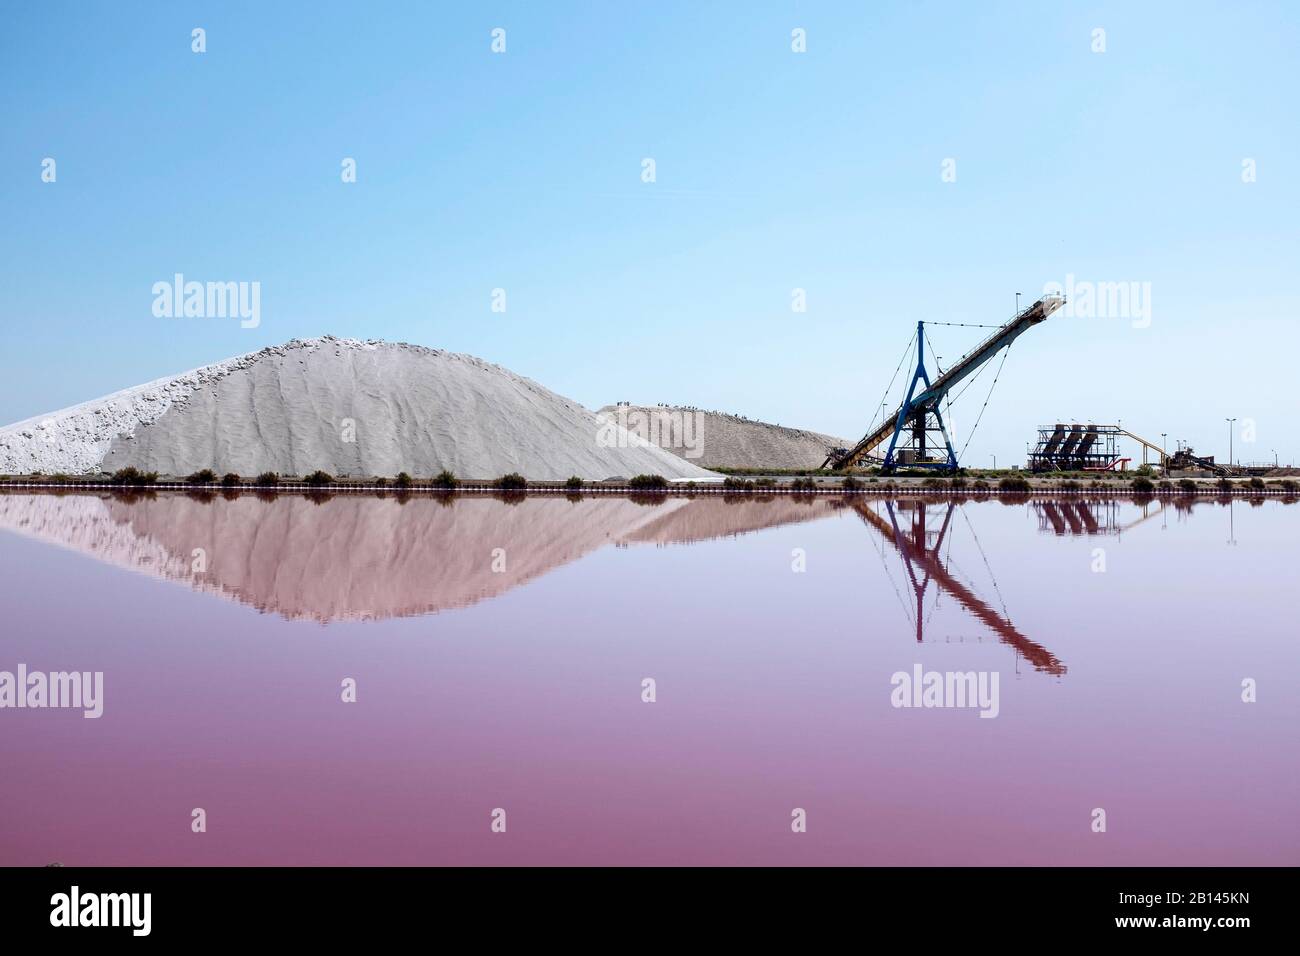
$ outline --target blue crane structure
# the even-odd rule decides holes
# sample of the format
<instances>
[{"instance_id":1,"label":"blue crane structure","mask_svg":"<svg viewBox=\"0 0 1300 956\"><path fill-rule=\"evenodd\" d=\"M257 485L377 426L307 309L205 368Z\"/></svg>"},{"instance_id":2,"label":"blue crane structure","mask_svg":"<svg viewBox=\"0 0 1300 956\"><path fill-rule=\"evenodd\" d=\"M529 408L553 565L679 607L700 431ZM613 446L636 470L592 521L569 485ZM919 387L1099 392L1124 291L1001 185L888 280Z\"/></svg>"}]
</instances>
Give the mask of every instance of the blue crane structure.
<instances>
[{"instance_id":1,"label":"blue crane structure","mask_svg":"<svg viewBox=\"0 0 1300 956\"><path fill-rule=\"evenodd\" d=\"M869 460L880 460L882 473L891 474L899 465L952 472L959 467L958 456L953 447L940 407L951 390L974 373L999 352L1030 328L1044 321L1065 303L1064 296L1046 294L1001 326L932 381L925 367L925 322L918 322L915 345L917 361L905 398L894 414L886 418L850 449L830 449L822 466L840 470L860 465ZM927 436L936 431L942 436L943 451L936 455L931 453ZM882 461L871 453L887 439L889 444Z\"/></svg>"}]
</instances>

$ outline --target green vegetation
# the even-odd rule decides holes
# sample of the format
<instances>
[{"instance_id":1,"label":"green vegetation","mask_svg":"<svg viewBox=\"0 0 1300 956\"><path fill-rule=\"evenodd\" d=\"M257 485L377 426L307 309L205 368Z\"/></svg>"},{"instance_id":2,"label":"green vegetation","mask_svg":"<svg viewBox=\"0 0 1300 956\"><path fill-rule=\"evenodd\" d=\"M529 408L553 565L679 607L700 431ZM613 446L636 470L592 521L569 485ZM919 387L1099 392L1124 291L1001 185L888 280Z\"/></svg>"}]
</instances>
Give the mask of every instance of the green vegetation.
<instances>
[{"instance_id":1,"label":"green vegetation","mask_svg":"<svg viewBox=\"0 0 1300 956\"><path fill-rule=\"evenodd\" d=\"M156 483L158 476L157 472L142 472L132 466L128 466L113 473L111 480L112 484L125 485L151 485Z\"/></svg>"},{"instance_id":2,"label":"green vegetation","mask_svg":"<svg viewBox=\"0 0 1300 956\"><path fill-rule=\"evenodd\" d=\"M954 475L949 481L949 486L955 490L962 490L967 488L967 483L966 478L960 475Z\"/></svg>"},{"instance_id":3,"label":"green vegetation","mask_svg":"<svg viewBox=\"0 0 1300 956\"><path fill-rule=\"evenodd\" d=\"M973 489L980 491L984 491L990 488L989 482L982 479L976 479L972 484Z\"/></svg>"},{"instance_id":4,"label":"green vegetation","mask_svg":"<svg viewBox=\"0 0 1300 956\"><path fill-rule=\"evenodd\" d=\"M517 473L507 473L494 481L494 486L503 491L522 490L527 487L527 481L523 476Z\"/></svg>"},{"instance_id":5,"label":"green vegetation","mask_svg":"<svg viewBox=\"0 0 1300 956\"><path fill-rule=\"evenodd\" d=\"M1253 490L1265 490L1265 483L1258 475L1250 478L1249 483L1249 487Z\"/></svg>"},{"instance_id":6,"label":"green vegetation","mask_svg":"<svg viewBox=\"0 0 1300 956\"><path fill-rule=\"evenodd\" d=\"M335 480L333 476L321 470L316 470L305 477L304 483L313 487L321 487L334 484Z\"/></svg>"},{"instance_id":7,"label":"green vegetation","mask_svg":"<svg viewBox=\"0 0 1300 956\"><path fill-rule=\"evenodd\" d=\"M1149 494L1153 492L1155 487L1153 483L1148 477L1140 474L1133 478L1131 485L1134 491L1141 494Z\"/></svg>"},{"instance_id":8,"label":"green vegetation","mask_svg":"<svg viewBox=\"0 0 1300 956\"><path fill-rule=\"evenodd\" d=\"M1026 492L1030 491L1030 485L1027 479L1019 475L1008 475L1000 480L998 484L999 490L1007 492Z\"/></svg>"},{"instance_id":9,"label":"green vegetation","mask_svg":"<svg viewBox=\"0 0 1300 956\"><path fill-rule=\"evenodd\" d=\"M815 491L817 484L812 477L800 477L794 479L791 483L791 488L793 491L800 492Z\"/></svg>"},{"instance_id":10,"label":"green vegetation","mask_svg":"<svg viewBox=\"0 0 1300 956\"><path fill-rule=\"evenodd\" d=\"M186 479L186 483L203 485L214 483L217 479L217 475L211 468L204 468L189 475Z\"/></svg>"},{"instance_id":11,"label":"green vegetation","mask_svg":"<svg viewBox=\"0 0 1300 956\"><path fill-rule=\"evenodd\" d=\"M449 490L456 488L459 483L457 478L449 471L445 469L433 478L432 483L434 487Z\"/></svg>"},{"instance_id":12,"label":"green vegetation","mask_svg":"<svg viewBox=\"0 0 1300 956\"><path fill-rule=\"evenodd\" d=\"M723 488L741 491L754 491L755 485L752 480L729 476L724 479Z\"/></svg>"},{"instance_id":13,"label":"green vegetation","mask_svg":"<svg viewBox=\"0 0 1300 956\"><path fill-rule=\"evenodd\" d=\"M242 480L238 474L230 472L222 476L221 483L223 487L230 488L235 487L240 485Z\"/></svg>"},{"instance_id":14,"label":"green vegetation","mask_svg":"<svg viewBox=\"0 0 1300 956\"><path fill-rule=\"evenodd\" d=\"M396 487L400 489L410 489L413 480L407 472L403 471L396 476L395 483Z\"/></svg>"},{"instance_id":15,"label":"green vegetation","mask_svg":"<svg viewBox=\"0 0 1300 956\"><path fill-rule=\"evenodd\" d=\"M844 491L851 491L858 490L862 487L862 483L851 475L847 476L841 481L840 486Z\"/></svg>"},{"instance_id":16,"label":"green vegetation","mask_svg":"<svg viewBox=\"0 0 1300 956\"><path fill-rule=\"evenodd\" d=\"M1195 493L1197 489L1197 482L1188 478L1179 479L1178 488L1185 493Z\"/></svg>"},{"instance_id":17,"label":"green vegetation","mask_svg":"<svg viewBox=\"0 0 1300 956\"><path fill-rule=\"evenodd\" d=\"M567 479L565 483L565 488L572 490L578 490L582 488L584 484L583 479L575 475ZM692 481L691 486L695 485Z\"/></svg>"},{"instance_id":18,"label":"green vegetation","mask_svg":"<svg viewBox=\"0 0 1300 956\"><path fill-rule=\"evenodd\" d=\"M270 471L259 474L255 480L255 484L260 487L273 487L278 485L280 481L280 477L277 472Z\"/></svg>"},{"instance_id":19,"label":"green vegetation","mask_svg":"<svg viewBox=\"0 0 1300 956\"><path fill-rule=\"evenodd\" d=\"M632 477L628 483L628 487L639 490L665 490L668 486L668 482L665 477L657 474L641 474Z\"/></svg>"}]
</instances>

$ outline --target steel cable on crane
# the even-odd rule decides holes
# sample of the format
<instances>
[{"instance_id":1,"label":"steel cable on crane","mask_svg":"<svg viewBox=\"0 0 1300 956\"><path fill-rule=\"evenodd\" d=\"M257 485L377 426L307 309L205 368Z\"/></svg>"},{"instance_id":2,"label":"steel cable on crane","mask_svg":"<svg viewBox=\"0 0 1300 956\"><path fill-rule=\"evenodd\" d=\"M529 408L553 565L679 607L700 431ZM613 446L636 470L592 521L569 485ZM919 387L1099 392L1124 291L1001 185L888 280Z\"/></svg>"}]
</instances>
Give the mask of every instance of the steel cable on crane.
<instances>
[{"instance_id":1,"label":"steel cable on crane","mask_svg":"<svg viewBox=\"0 0 1300 956\"><path fill-rule=\"evenodd\" d=\"M900 361L885 391L882 395L882 401L879 406L882 410L886 404L886 400L900 371L915 348L915 338L909 334L908 344ZM874 413L873 418L866 433L863 437L870 435L875 428L876 418Z\"/></svg>"},{"instance_id":2,"label":"steel cable on crane","mask_svg":"<svg viewBox=\"0 0 1300 956\"><path fill-rule=\"evenodd\" d=\"M992 392L998 381L1003 367L1010 350L1011 343L1008 343L1003 354L1002 358L988 393L970 433L958 459L964 459L965 453L991 398Z\"/></svg>"}]
</instances>

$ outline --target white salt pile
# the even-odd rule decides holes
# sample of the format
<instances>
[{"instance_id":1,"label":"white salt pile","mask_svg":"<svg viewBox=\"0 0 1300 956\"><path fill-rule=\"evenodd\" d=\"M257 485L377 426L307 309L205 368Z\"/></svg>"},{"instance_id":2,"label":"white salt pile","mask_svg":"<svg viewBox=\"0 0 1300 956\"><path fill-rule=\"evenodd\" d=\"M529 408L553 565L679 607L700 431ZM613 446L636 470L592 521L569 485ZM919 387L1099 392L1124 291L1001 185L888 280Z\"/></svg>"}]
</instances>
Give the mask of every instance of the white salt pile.
<instances>
[{"instance_id":1,"label":"white salt pile","mask_svg":"<svg viewBox=\"0 0 1300 956\"><path fill-rule=\"evenodd\" d=\"M762 469L793 469L816 468L823 463L829 449L852 445L843 439L801 429L790 428L725 413L680 406L647 406L617 405L603 407L596 413L605 419L625 425L629 430L688 461L705 468Z\"/></svg>"},{"instance_id":2,"label":"white salt pile","mask_svg":"<svg viewBox=\"0 0 1300 956\"><path fill-rule=\"evenodd\" d=\"M328 337L293 341L0 428L0 474L91 473L130 467L181 477L205 468L251 476L267 471L303 476L319 469L336 476L432 476L446 469L461 478L488 479L515 471L532 480L562 480L575 475L588 481L655 473L673 481L711 481L720 477L598 419L591 411L508 370L473 357L419 346Z\"/></svg>"}]
</instances>

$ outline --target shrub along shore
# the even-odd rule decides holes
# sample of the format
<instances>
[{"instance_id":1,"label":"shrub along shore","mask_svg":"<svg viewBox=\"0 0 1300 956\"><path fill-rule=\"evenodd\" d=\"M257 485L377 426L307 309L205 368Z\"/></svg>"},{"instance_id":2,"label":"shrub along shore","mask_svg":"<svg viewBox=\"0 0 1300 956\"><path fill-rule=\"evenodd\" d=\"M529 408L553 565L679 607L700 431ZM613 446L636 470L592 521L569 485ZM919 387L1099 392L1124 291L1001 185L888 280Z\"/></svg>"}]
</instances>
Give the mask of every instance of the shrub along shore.
<instances>
[{"instance_id":1,"label":"shrub along shore","mask_svg":"<svg viewBox=\"0 0 1300 956\"><path fill-rule=\"evenodd\" d=\"M1277 495L1294 496L1300 491L1300 482L1294 479L1157 479L1141 472L1119 475L1074 477L1036 475L1023 472L960 472L950 477L905 473L886 477L868 472L843 475L825 472L749 477L728 474L721 483L671 482L661 475L647 474L592 482L575 476L563 481L533 481L513 472L494 479L463 479L444 471L432 477L414 477L404 471L393 477L337 477L318 470L304 476L289 476L268 472L249 477L228 473L220 476L208 468L180 478L125 468L111 474L79 475L0 475L0 488L118 488L215 491L313 491L480 492L626 492L643 494L714 493L733 495L784 493L797 494L908 493L975 495L1038 494L1125 494L1156 497L1207 494Z\"/></svg>"}]
</instances>

